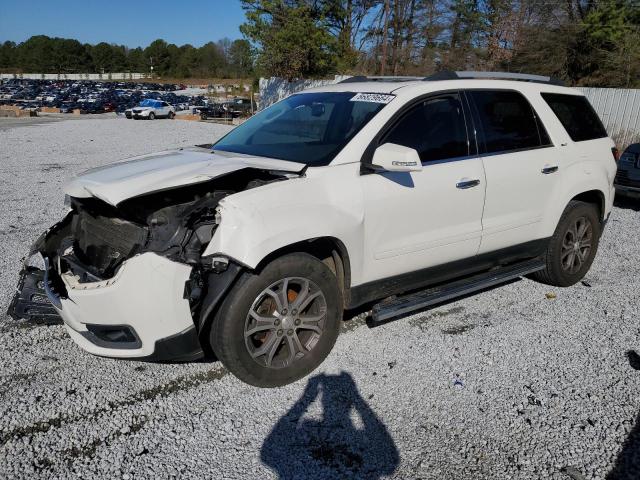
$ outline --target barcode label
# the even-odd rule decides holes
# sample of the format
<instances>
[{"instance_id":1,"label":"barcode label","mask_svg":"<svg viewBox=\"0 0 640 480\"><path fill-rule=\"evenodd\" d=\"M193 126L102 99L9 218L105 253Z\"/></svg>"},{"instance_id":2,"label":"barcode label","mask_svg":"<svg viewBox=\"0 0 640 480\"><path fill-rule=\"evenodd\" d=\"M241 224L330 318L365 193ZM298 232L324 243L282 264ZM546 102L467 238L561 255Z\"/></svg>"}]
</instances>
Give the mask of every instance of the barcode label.
<instances>
[{"instance_id":1,"label":"barcode label","mask_svg":"<svg viewBox=\"0 0 640 480\"><path fill-rule=\"evenodd\" d=\"M350 101L370 102L375 103L387 104L396 97L394 95L382 94L370 93L359 93L350 99Z\"/></svg>"}]
</instances>

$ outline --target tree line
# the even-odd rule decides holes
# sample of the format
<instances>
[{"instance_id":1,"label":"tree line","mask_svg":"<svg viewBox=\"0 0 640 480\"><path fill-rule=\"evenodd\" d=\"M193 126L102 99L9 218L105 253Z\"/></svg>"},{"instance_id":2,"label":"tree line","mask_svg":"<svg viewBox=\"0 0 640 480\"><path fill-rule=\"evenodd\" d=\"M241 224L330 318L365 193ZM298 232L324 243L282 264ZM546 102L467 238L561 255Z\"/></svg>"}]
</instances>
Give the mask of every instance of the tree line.
<instances>
[{"instance_id":1,"label":"tree line","mask_svg":"<svg viewBox=\"0 0 640 480\"><path fill-rule=\"evenodd\" d=\"M155 40L145 48L134 48L102 42L95 45L85 44L73 39L53 38L38 34L19 44L9 41L0 44L0 71L43 73L130 72L150 73L152 66L154 74L181 78L191 77L246 78L253 76L253 51L248 41L223 39L216 42L210 42L198 48L188 44L180 46L168 43L161 39Z\"/></svg>"},{"instance_id":2,"label":"tree line","mask_svg":"<svg viewBox=\"0 0 640 480\"><path fill-rule=\"evenodd\" d=\"M360 73L384 75L427 75L440 70L495 70L532 73L556 76L573 85L640 87L640 2L634 0L241 0L248 19L240 30L256 46L258 71L289 78L324 76L335 73Z\"/></svg>"},{"instance_id":3,"label":"tree line","mask_svg":"<svg viewBox=\"0 0 640 480\"><path fill-rule=\"evenodd\" d=\"M442 70L494 70L533 73L559 77L571 85L618 87L640 87L640 2L636 0L241 0L247 18L240 28L245 39L210 42L198 48L191 45L177 46L158 39L145 48L133 48L105 43L95 45L83 44L76 40L35 36L22 43L6 42L0 46L0 70L51 73L113 72L119 71L150 72L171 77L220 77L224 78L278 76L291 79L329 76L335 74L426 75Z\"/></svg>"}]
</instances>

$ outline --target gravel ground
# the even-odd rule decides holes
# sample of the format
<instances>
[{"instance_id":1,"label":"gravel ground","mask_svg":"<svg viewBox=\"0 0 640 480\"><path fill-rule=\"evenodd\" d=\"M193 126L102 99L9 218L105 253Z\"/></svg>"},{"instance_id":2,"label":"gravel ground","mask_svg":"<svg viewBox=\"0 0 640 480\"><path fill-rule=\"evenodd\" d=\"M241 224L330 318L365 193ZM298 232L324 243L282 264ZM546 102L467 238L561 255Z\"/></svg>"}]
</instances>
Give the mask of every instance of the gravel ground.
<instances>
[{"instance_id":1,"label":"gravel ground","mask_svg":"<svg viewBox=\"0 0 640 480\"><path fill-rule=\"evenodd\" d=\"M0 478L311 478L418 478L422 479L499 478L640 478L640 356L640 348L638 255L640 223L639 204L628 201L616 206L591 272L583 283L568 289L552 289L526 279L373 329L366 328L362 314L347 321L332 353L319 370L290 386L272 390L257 389L241 383L214 362L168 365L101 359L82 352L68 337L62 326L29 326L0 315ZM63 214L61 184L83 169L166 147L204 143L223 133L227 127L193 122L141 122L87 119L0 130L0 238L0 306L6 310L23 256L34 238Z\"/></svg>"}]
</instances>

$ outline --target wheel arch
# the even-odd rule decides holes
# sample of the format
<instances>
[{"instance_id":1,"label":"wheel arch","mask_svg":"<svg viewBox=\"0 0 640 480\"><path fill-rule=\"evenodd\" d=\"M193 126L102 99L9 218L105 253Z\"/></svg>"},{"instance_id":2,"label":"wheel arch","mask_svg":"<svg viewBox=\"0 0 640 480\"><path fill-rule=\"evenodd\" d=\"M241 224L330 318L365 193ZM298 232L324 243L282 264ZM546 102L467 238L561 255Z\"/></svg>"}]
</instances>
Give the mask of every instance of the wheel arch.
<instances>
[{"instance_id":1,"label":"wheel arch","mask_svg":"<svg viewBox=\"0 0 640 480\"><path fill-rule=\"evenodd\" d=\"M290 253L306 253L311 255L326 264L332 271L335 275L338 282L339 291L342 293L344 305L348 305L350 297L351 273L351 264L347 248L341 240L335 237L327 236L322 237L317 237L293 243L279 248L271 252L261 259L254 270L258 272L262 270L266 265L277 258Z\"/></svg>"},{"instance_id":2,"label":"wheel arch","mask_svg":"<svg viewBox=\"0 0 640 480\"><path fill-rule=\"evenodd\" d=\"M223 282L215 281L217 287L211 290L210 286L199 310L198 327L201 344L205 346L213 318L230 289L234 287L240 276L253 272L259 272L272 261L282 256L292 253L306 253L325 263L336 276L339 289L343 299L343 308L349 305L350 299L351 271L351 265L347 249L343 242L335 237L326 236L313 238L283 246L269 253L259 261L255 268L249 268L234 262L230 263L233 267L222 275L230 277ZM214 281L210 277L207 281Z\"/></svg>"},{"instance_id":3,"label":"wheel arch","mask_svg":"<svg viewBox=\"0 0 640 480\"><path fill-rule=\"evenodd\" d=\"M598 189L593 189L578 194L571 198L567 204L572 201L581 201L587 203L594 204L598 209L598 213L601 224L604 220L604 217L606 209L606 198L604 192Z\"/></svg>"}]
</instances>

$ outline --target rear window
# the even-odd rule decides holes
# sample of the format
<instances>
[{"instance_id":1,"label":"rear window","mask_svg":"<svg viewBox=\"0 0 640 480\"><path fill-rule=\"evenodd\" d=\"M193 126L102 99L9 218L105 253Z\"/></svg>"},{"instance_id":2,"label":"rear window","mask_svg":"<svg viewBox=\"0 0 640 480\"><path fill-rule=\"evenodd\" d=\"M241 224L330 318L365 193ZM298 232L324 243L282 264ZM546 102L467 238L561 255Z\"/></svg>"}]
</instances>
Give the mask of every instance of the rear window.
<instances>
[{"instance_id":1,"label":"rear window","mask_svg":"<svg viewBox=\"0 0 640 480\"><path fill-rule=\"evenodd\" d=\"M579 95L572 95L549 93L541 93L543 98L551 108L558 118L573 141L577 142L607 137L607 133L601 121L586 97Z\"/></svg>"},{"instance_id":2,"label":"rear window","mask_svg":"<svg viewBox=\"0 0 640 480\"><path fill-rule=\"evenodd\" d=\"M480 118L486 153L495 153L536 148L551 145L550 140L543 126L538 120L532 107L523 95L514 91L490 91L474 90L468 92L474 103Z\"/></svg>"}]
</instances>

